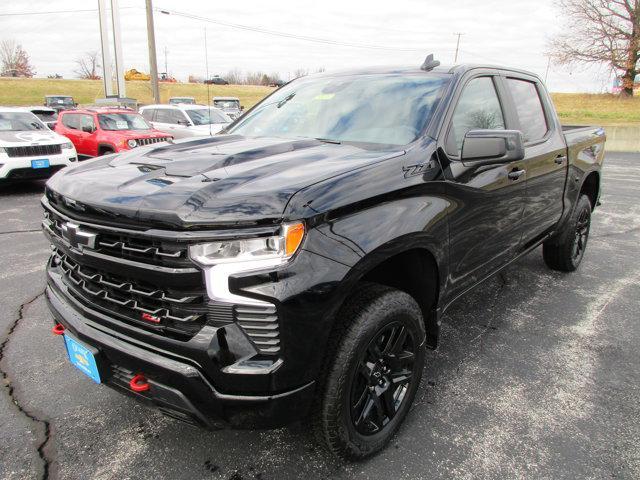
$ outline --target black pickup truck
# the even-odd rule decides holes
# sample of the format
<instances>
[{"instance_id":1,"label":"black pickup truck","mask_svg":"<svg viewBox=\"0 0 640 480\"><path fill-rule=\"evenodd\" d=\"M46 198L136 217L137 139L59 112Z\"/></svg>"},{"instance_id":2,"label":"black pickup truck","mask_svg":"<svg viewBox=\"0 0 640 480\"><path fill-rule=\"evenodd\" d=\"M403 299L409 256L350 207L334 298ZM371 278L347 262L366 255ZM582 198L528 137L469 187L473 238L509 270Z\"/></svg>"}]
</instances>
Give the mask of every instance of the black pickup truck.
<instances>
[{"instance_id":1,"label":"black pickup truck","mask_svg":"<svg viewBox=\"0 0 640 480\"><path fill-rule=\"evenodd\" d=\"M442 315L455 299L541 244L545 264L558 271L576 270L586 248L592 210L598 205L605 136L601 127L562 127L541 78L523 71L496 67L463 65L445 69L429 57L421 67L371 70L311 76L295 80L264 99L219 136L156 144L65 168L48 181L42 203L45 210L43 228L52 245L46 294L54 319L53 332L64 338L70 361L91 378L154 405L168 415L204 427L269 428L305 419L331 451L345 458L361 458L379 451L399 427L412 403L425 366L425 348L436 348Z\"/></svg>"}]
</instances>

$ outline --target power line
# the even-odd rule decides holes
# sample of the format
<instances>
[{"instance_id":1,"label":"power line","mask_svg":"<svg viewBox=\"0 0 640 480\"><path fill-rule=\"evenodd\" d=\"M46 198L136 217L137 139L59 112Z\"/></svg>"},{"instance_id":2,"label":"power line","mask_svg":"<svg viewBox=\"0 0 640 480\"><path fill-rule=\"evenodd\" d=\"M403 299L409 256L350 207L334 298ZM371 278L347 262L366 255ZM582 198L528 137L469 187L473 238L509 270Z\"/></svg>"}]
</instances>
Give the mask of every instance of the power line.
<instances>
[{"instance_id":1,"label":"power line","mask_svg":"<svg viewBox=\"0 0 640 480\"><path fill-rule=\"evenodd\" d=\"M380 45L346 42L342 42L326 38L292 34L284 32L246 25L217 20L197 15L172 10L156 8L158 12L168 15L173 15L232 28L255 32L270 35L317 43L358 48L393 51L416 52L424 53L425 49L410 48L390 47Z\"/></svg>"}]
</instances>

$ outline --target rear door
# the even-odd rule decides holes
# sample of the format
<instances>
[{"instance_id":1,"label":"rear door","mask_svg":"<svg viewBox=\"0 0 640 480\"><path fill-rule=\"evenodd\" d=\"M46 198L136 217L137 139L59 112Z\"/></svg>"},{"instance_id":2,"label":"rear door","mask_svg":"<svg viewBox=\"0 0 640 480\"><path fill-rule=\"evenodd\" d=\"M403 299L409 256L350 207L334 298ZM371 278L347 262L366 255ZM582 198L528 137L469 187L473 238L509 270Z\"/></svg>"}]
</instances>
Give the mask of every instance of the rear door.
<instances>
[{"instance_id":1,"label":"rear door","mask_svg":"<svg viewBox=\"0 0 640 480\"><path fill-rule=\"evenodd\" d=\"M460 151L465 135L469 130L514 128L513 112L506 106L504 90L497 74L487 71L462 81L462 89L452 101L455 106L445 119L446 127L442 149L447 154L449 165L445 172L447 179L447 190L452 206L449 215L450 241L449 284L447 289L452 298L473 285L515 257L521 234L521 226L525 197L525 178L522 161L494 165L466 166L460 161Z\"/></svg>"},{"instance_id":2,"label":"rear door","mask_svg":"<svg viewBox=\"0 0 640 480\"><path fill-rule=\"evenodd\" d=\"M508 73L503 79L504 85L512 103L518 125L516 129L522 131L525 144L524 168L526 172L526 200L522 224L522 248L526 247L540 238L559 221L563 211L563 200L567 168L566 146L547 94L539 80L532 76Z\"/></svg>"}]
</instances>

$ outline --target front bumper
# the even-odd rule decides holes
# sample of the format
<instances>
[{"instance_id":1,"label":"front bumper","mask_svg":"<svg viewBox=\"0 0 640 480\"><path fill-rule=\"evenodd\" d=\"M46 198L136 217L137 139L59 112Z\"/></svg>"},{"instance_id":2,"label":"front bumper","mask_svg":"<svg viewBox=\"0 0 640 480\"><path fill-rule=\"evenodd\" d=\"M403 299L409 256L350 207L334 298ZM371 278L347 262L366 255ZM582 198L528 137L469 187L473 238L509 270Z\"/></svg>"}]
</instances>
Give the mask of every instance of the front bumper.
<instances>
[{"instance_id":1,"label":"front bumper","mask_svg":"<svg viewBox=\"0 0 640 480\"><path fill-rule=\"evenodd\" d=\"M11 180L16 180L43 179L48 178L62 168L73 164L77 160L76 149L64 149L61 154L30 157L9 157L6 155L0 155L0 179ZM44 158L48 159L50 167L34 169L31 164L32 160L39 160Z\"/></svg>"},{"instance_id":2,"label":"front bumper","mask_svg":"<svg viewBox=\"0 0 640 480\"><path fill-rule=\"evenodd\" d=\"M314 381L292 390L254 395L226 393L220 392L205 373L191 359L152 347L108 328L101 322L91 319L103 314L72 304L63 284L57 280L55 274L49 273L49 284L46 291L46 297L56 323L60 323L74 336L87 345L98 349L103 379L108 386L134 396L145 403L153 405L169 416L210 429L229 427L238 428L275 428L302 418L306 415L315 393ZM142 373L149 379L150 389L145 392L134 392L129 387L129 382L136 373ZM207 348L215 349L215 341Z\"/></svg>"}]
</instances>

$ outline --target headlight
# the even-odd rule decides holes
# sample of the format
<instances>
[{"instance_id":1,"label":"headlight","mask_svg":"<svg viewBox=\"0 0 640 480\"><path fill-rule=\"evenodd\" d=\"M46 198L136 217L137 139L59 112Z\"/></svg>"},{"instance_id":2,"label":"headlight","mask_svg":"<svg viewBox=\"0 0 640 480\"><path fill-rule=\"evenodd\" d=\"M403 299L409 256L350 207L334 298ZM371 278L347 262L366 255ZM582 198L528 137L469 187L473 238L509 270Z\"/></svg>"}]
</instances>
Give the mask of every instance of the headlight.
<instances>
[{"instance_id":1,"label":"headlight","mask_svg":"<svg viewBox=\"0 0 640 480\"><path fill-rule=\"evenodd\" d=\"M74 147L72 143L71 142L68 142L61 144L61 148L64 149L72 149Z\"/></svg>"},{"instance_id":2,"label":"headlight","mask_svg":"<svg viewBox=\"0 0 640 480\"><path fill-rule=\"evenodd\" d=\"M267 260L279 260L283 261L291 257L295 254L303 240L305 229L303 222L283 225L278 235L273 236L231 240L223 240L189 246L190 259L202 266L208 266L226 263L234 263Z\"/></svg>"},{"instance_id":3,"label":"headlight","mask_svg":"<svg viewBox=\"0 0 640 480\"><path fill-rule=\"evenodd\" d=\"M127 146L128 144L129 148L135 148L138 144L136 140L135 139L131 139L127 141Z\"/></svg>"}]
</instances>

